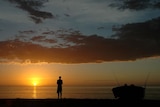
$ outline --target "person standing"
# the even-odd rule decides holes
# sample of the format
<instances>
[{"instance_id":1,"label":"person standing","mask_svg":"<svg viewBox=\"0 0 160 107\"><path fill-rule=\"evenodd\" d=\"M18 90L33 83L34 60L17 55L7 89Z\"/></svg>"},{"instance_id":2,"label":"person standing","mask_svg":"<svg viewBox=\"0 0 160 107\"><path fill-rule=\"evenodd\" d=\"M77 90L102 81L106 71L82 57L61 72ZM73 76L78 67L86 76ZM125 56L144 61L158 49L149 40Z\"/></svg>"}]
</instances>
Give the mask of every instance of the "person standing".
<instances>
[{"instance_id":1,"label":"person standing","mask_svg":"<svg viewBox=\"0 0 160 107\"><path fill-rule=\"evenodd\" d=\"M57 81L57 89L58 99L61 98L62 98L62 89L63 79L62 81L61 76L59 76L59 79Z\"/></svg>"}]
</instances>

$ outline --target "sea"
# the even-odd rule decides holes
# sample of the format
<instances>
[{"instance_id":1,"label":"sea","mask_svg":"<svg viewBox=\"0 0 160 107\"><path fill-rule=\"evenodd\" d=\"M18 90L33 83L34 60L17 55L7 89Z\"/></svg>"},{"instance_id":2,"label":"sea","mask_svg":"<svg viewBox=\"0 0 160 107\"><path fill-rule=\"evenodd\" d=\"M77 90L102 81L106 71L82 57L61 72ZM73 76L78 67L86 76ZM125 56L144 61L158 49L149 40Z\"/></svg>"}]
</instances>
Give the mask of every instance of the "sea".
<instances>
[{"instance_id":1,"label":"sea","mask_svg":"<svg viewBox=\"0 0 160 107\"><path fill-rule=\"evenodd\" d=\"M0 86L0 99L55 99L58 97L56 92L57 88L58 87L48 86ZM78 99L116 99L113 94L112 91L113 86L65 86L64 85L63 90L62 98L66 98L73 99L71 98ZM160 100L160 86L148 86L145 91L145 95L144 99L159 100Z\"/></svg>"}]
</instances>

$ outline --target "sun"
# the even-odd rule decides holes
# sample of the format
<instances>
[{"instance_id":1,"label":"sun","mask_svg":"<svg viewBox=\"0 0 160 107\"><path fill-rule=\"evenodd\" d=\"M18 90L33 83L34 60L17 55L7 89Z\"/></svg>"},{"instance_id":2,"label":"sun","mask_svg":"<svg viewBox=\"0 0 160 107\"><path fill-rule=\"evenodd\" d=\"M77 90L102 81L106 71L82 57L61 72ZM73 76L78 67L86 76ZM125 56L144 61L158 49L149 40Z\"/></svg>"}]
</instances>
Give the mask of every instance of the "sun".
<instances>
[{"instance_id":1,"label":"sun","mask_svg":"<svg viewBox=\"0 0 160 107\"><path fill-rule=\"evenodd\" d=\"M33 86L38 86L40 81L40 79L35 77L31 79L31 82Z\"/></svg>"},{"instance_id":2,"label":"sun","mask_svg":"<svg viewBox=\"0 0 160 107\"><path fill-rule=\"evenodd\" d=\"M33 81L33 86L37 86L37 81Z\"/></svg>"}]
</instances>

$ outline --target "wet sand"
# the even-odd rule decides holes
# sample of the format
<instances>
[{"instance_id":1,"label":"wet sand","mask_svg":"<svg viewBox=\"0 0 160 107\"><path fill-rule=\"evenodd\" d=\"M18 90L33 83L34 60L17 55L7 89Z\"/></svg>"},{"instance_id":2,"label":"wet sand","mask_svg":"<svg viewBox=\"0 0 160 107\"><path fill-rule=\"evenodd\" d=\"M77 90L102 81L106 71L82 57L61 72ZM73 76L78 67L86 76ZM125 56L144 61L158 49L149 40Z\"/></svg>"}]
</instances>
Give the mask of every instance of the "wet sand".
<instances>
[{"instance_id":1,"label":"wet sand","mask_svg":"<svg viewBox=\"0 0 160 107\"><path fill-rule=\"evenodd\" d=\"M137 101L131 100L126 100L108 99L0 99L0 107L140 107L138 106L145 107L155 107L160 106L160 100L141 100Z\"/></svg>"}]
</instances>

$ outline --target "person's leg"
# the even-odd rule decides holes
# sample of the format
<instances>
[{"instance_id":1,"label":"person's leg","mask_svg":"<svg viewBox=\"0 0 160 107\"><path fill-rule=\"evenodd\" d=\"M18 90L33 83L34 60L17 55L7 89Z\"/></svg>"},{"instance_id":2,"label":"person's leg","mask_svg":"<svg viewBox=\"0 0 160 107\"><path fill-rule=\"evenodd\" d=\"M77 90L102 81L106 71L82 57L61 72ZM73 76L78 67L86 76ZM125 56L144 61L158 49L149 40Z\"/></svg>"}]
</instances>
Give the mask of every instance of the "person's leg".
<instances>
[{"instance_id":1,"label":"person's leg","mask_svg":"<svg viewBox=\"0 0 160 107\"><path fill-rule=\"evenodd\" d=\"M58 100L59 98L59 92L57 92L58 94Z\"/></svg>"},{"instance_id":2,"label":"person's leg","mask_svg":"<svg viewBox=\"0 0 160 107\"><path fill-rule=\"evenodd\" d=\"M61 100L62 98L62 92L60 92Z\"/></svg>"}]
</instances>

